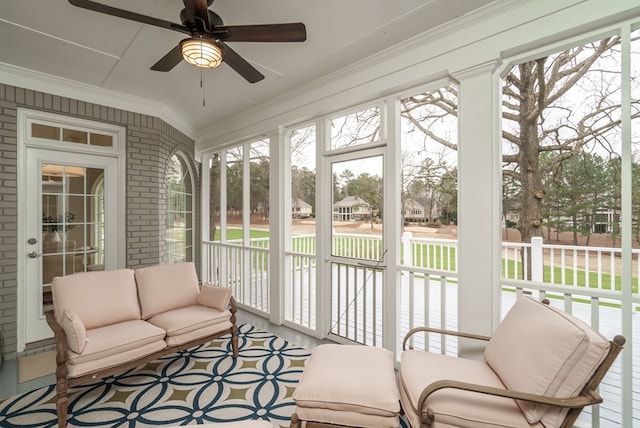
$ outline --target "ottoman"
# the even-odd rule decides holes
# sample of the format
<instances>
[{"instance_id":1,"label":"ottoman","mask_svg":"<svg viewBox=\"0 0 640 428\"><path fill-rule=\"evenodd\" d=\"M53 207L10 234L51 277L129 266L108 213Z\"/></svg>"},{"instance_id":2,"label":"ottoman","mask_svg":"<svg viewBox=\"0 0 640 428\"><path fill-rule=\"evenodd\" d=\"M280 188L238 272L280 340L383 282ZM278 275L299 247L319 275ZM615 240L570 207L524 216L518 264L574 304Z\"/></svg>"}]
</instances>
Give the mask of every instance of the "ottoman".
<instances>
[{"instance_id":1,"label":"ottoman","mask_svg":"<svg viewBox=\"0 0 640 428\"><path fill-rule=\"evenodd\" d=\"M317 346L312 352L293 397L296 407L291 420L291 428L334 426L340 426L374 428L398 428L400 407L398 392L395 376L392 352L382 348L354 345L325 344Z\"/></svg>"}]
</instances>

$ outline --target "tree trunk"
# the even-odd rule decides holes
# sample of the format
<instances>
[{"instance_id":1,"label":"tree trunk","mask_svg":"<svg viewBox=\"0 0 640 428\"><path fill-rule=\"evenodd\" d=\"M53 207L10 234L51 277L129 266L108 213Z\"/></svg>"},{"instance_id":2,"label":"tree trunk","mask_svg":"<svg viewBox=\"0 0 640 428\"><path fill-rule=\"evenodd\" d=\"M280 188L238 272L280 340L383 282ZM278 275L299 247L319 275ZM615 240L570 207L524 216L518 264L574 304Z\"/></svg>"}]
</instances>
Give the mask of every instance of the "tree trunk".
<instances>
[{"instance_id":1,"label":"tree trunk","mask_svg":"<svg viewBox=\"0 0 640 428\"><path fill-rule=\"evenodd\" d=\"M518 163L520 168L521 188L521 202L519 229L522 242L529 243L534 236L542 236L542 201L544 193L539 164L539 148L538 121L539 115L536 111L538 97L536 89L535 62L528 62L520 65L519 64L521 80L521 102L519 108L520 145L518 156ZM530 278L530 272L523 272L524 278ZM531 269L530 262L527 268Z\"/></svg>"}]
</instances>

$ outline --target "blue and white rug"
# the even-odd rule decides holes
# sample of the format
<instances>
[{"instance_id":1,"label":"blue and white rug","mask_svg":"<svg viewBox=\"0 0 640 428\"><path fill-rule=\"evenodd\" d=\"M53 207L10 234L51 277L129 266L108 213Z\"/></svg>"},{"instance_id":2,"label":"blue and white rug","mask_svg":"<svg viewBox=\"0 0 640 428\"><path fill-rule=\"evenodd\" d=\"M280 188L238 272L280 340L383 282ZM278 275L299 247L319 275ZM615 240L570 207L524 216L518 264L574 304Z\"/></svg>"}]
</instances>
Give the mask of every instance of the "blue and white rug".
<instances>
[{"instance_id":1,"label":"blue and white rug","mask_svg":"<svg viewBox=\"0 0 640 428\"><path fill-rule=\"evenodd\" d=\"M295 405L291 397L301 375L309 352L274 335L247 324L239 325L239 357L233 360L230 341L224 338L165 357L123 374L71 389L69 393L69 427L140 427L170 425L185 425L253 419L268 419L276 426L288 427ZM51 385L0 401L0 427L57 427L55 407L55 386Z\"/></svg>"}]
</instances>

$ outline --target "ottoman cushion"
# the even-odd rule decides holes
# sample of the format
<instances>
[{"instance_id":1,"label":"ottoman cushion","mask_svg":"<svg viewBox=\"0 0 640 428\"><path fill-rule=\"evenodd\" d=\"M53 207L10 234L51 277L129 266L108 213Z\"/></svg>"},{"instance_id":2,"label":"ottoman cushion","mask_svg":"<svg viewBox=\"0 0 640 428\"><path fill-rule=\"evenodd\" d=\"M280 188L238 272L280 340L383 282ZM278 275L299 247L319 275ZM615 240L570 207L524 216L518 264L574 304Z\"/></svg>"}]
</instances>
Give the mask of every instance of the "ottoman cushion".
<instances>
[{"instance_id":1,"label":"ottoman cushion","mask_svg":"<svg viewBox=\"0 0 640 428\"><path fill-rule=\"evenodd\" d=\"M296 411L301 420L312 420L320 422L348 425L358 420L360 426L380 426L381 420L385 421L384 426L398 426L398 415L400 408L393 364L393 354L386 349L357 345L341 345L327 344L317 346L313 351L293 396L297 406Z\"/></svg>"}]
</instances>

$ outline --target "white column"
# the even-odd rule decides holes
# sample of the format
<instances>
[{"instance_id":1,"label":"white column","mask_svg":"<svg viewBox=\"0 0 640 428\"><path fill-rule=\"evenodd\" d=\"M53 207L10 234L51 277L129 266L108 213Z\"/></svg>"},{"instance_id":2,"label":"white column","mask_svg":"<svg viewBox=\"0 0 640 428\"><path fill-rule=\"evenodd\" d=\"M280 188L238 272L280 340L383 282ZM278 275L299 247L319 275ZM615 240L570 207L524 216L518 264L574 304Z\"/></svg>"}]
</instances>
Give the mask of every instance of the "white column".
<instances>
[{"instance_id":1,"label":"white column","mask_svg":"<svg viewBox=\"0 0 640 428\"><path fill-rule=\"evenodd\" d=\"M401 188L399 167L401 163L401 131L400 102L397 97L391 97L385 102L386 116L386 137L388 142L385 156L384 171L384 197L383 236L387 252L384 263L387 267L385 272L383 318L383 346L393 352L397 356L399 349L401 302L401 283L400 272L397 268L400 262L401 213L399 207L401 207Z\"/></svg>"},{"instance_id":2,"label":"white column","mask_svg":"<svg viewBox=\"0 0 640 428\"><path fill-rule=\"evenodd\" d=\"M328 145L327 120L317 120L316 125L316 255L317 259L316 266L316 337L323 339L331 332L331 266L329 262L329 255L331 251L331 239L332 235L331 224L332 207L331 194L331 177L330 164L324 154L325 149Z\"/></svg>"},{"instance_id":3,"label":"white column","mask_svg":"<svg viewBox=\"0 0 640 428\"><path fill-rule=\"evenodd\" d=\"M473 68L454 73L454 77L459 80L458 121L459 136L458 145L458 271L459 275L458 304L459 330L478 334L491 335L499 318L500 310L499 281L500 277L501 205L500 116L500 90L498 77L494 76L496 62L492 61ZM460 352L469 357L476 357L483 345L469 340L460 342Z\"/></svg>"},{"instance_id":4,"label":"white column","mask_svg":"<svg viewBox=\"0 0 640 428\"><path fill-rule=\"evenodd\" d=\"M200 256L200 280L211 280L210 273L210 268L211 270L209 252L202 243L202 242L210 240L210 192L211 188L210 183L210 172L209 163L211 158L211 154L202 155L201 166L201 194L200 198L201 202L200 213L201 213L200 222L201 237L200 238Z\"/></svg>"},{"instance_id":5,"label":"white column","mask_svg":"<svg viewBox=\"0 0 640 428\"><path fill-rule=\"evenodd\" d=\"M284 211L286 197L290 196L290 183L285 180L285 169L289 163L288 158L285 154L285 130L281 127L268 134L269 140L270 174L269 183L269 249L269 320L273 323L280 325L284 322L285 270L285 259L284 254L286 233L286 223L290 223L291 214Z\"/></svg>"}]
</instances>

